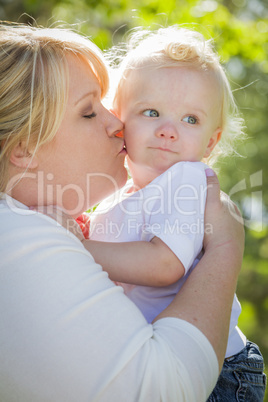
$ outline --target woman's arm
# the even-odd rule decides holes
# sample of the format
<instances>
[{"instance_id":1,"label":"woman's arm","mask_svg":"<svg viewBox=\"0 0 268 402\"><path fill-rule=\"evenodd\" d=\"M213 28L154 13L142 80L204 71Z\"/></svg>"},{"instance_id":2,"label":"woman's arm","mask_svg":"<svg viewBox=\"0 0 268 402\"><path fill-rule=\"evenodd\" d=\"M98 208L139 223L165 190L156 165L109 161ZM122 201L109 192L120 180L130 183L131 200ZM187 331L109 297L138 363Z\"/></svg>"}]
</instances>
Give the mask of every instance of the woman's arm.
<instances>
[{"instance_id":1,"label":"woman's arm","mask_svg":"<svg viewBox=\"0 0 268 402\"><path fill-rule=\"evenodd\" d=\"M0 383L6 385L0 388L0 400L11 401L19 395L22 402L33 400L37 402L54 400L61 401L87 401L116 402L120 400L135 402L205 401L216 384L218 363L212 347L203 334L191 324L175 318L165 318L152 325L148 324L139 310L127 297L120 286L115 286L77 238L47 216L7 205L0 209L1 220L0 231L1 244L0 295L0 316L4 324L0 334L1 353L0 372Z\"/></svg>"},{"instance_id":2,"label":"woman's arm","mask_svg":"<svg viewBox=\"0 0 268 402\"><path fill-rule=\"evenodd\" d=\"M146 402L171 401L175 400L197 402L206 401L216 383L218 366L214 349L221 364L226 343L231 302L241 262L243 245L243 232L237 222L230 217L228 210L219 203L217 186L209 189L206 222L213 224L214 237L207 236L205 255L169 308L165 310L153 325L147 324L139 310L123 293L121 287L114 286L90 255L82 246L79 240L46 217L7 208L1 210L1 226L0 315L4 324L0 336L1 349L0 380L5 386L0 388L0 400L11 401L19 394L21 401L36 400L80 401L97 400L103 402L123 400Z\"/></svg>"},{"instance_id":3,"label":"woman's arm","mask_svg":"<svg viewBox=\"0 0 268 402\"><path fill-rule=\"evenodd\" d=\"M220 190L218 178L214 175L207 178L208 184L207 199L205 217L205 233L204 243L205 253L201 260L169 307L162 312L155 320L166 317L176 317L189 322L203 332L212 345L216 353L220 367L223 362L227 343L231 309L239 272L241 267L244 247L244 230L239 213L232 202L225 196L220 197ZM141 255L146 265L148 261ZM126 265L130 262L126 259Z\"/></svg>"},{"instance_id":4,"label":"woman's arm","mask_svg":"<svg viewBox=\"0 0 268 402\"><path fill-rule=\"evenodd\" d=\"M180 318L192 324L203 332L215 350L220 366L222 365L225 353L227 343L229 326L230 314L238 277L242 262L244 246L244 230L239 213L233 203L224 195L220 200L220 189L218 180L215 174L208 178L208 190L205 217L205 227L210 229L205 234L205 238L204 242L205 252L203 257L196 268L189 277L183 287L168 308L161 313L155 320L156 321L164 317L173 317Z\"/></svg>"}]
</instances>

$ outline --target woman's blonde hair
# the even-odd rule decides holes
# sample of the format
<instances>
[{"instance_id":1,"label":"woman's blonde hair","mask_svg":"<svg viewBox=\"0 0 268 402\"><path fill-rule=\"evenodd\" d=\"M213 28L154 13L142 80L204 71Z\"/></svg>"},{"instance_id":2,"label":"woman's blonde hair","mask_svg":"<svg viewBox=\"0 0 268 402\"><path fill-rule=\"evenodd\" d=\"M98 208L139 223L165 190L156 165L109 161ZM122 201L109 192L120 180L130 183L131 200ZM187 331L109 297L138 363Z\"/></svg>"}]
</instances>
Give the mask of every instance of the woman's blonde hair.
<instances>
[{"instance_id":1,"label":"woman's blonde hair","mask_svg":"<svg viewBox=\"0 0 268 402\"><path fill-rule=\"evenodd\" d=\"M225 155L231 154L235 152L234 147L235 141L243 136L243 120L239 114L227 76L217 54L214 50L212 40L206 40L202 34L193 30L174 26L166 28L161 28L156 31L140 30L136 30L131 33L125 47L119 46L111 51L108 56L109 61L112 65L116 83L114 94L113 107L118 113L120 110L120 102L122 90L131 70L146 67L160 68L185 66L194 69L212 72L218 81L222 99L221 122L222 133L221 140L215 148L206 162L212 164L220 154Z\"/></svg>"},{"instance_id":2,"label":"woman's blonde hair","mask_svg":"<svg viewBox=\"0 0 268 402\"><path fill-rule=\"evenodd\" d=\"M68 66L66 57L71 54L87 59L92 70L101 85L102 97L107 93L109 81L107 69L100 49L89 40L76 33L69 30L58 28L42 28L1 22L0 27L0 192L4 192L8 182L8 167L10 155L15 146L25 141L28 146L35 149L45 143L51 141L54 137L62 120L66 105L68 93Z\"/></svg>"}]
</instances>

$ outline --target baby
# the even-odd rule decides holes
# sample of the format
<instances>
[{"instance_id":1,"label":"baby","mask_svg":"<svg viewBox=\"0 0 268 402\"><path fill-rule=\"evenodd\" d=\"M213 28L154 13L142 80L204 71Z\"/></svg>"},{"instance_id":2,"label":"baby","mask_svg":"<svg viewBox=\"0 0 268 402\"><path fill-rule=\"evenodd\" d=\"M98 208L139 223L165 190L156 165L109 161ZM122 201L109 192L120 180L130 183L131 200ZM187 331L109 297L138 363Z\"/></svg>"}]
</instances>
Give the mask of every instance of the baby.
<instances>
[{"instance_id":1,"label":"baby","mask_svg":"<svg viewBox=\"0 0 268 402\"><path fill-rule=\"evenodd\" d=\"M175 27L171 27L144 35L136 34L118 70L120 77L114 97L113 110L125 124L124 133L129 171L132 178L125 187L103 202L92 215L90 241L84 241L85 246L108 273L111 279L121 285L128 296L141 310L148 322L152 321L171 301L180 288L202 254L203 235L205 230L213 231L213 227L204 227L204 212L206 196L206 162L214 158L221 152L232 150L234 140L242 134L242 120L239 116L227 78L210 41L206 41L202 35L194 31ZM238 384L233 372L250 370L249 350L257 347L247 340L236 325L242 308L235 296L231 316L229 337L224 366L219 381L210 398L224 397L229 401L235 401ZM256 388L252 380L251 391L255 397Z\"/></svg>"},{"instance_id":2,"label":"baby","mask_svg":"<svg viewBox=\"0 0 268 402\"><path fill-rule=\"evenodd\" d=\"M115 94L113 107L115 112L125 124L124 135L128 155L127 161L132 179L124 188L102 203L91 217L91 228L90 239L114 243L110 244L88 243L88 248L114 281L121 282L127 295L138 305L149 323L168 305L183 283L202 247L204 230L214 230L209 227L204 228L204 212L206 196L206 181L205 170L207 166L201 162L215 156L220 139L231 146L235 138L241 134L241 123L228 81L210 42L205 40L198 32L172 27L147 35L141 40L140 36L136 37L137 46L132 44L119 69L120 78ZM102 247L109 247L108 251Z\"/></svg>"}]
</instances>

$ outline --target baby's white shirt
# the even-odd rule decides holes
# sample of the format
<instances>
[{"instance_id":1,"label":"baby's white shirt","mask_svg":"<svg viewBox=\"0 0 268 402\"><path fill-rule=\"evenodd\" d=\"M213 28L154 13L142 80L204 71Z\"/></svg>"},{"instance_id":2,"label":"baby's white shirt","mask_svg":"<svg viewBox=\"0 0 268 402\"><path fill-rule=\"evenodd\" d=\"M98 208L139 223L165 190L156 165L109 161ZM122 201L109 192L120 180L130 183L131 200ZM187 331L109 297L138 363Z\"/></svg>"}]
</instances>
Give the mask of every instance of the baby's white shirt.
<instances>
[{"instance_id":1,"label":"baby's white shirt","mask_svg":"<svg viewBox=\"0 0 268 402\"><path fill-rule=\"evenodd\" d=\"M205 171L207 167L203 162L178 162L145 187L133 193L128 192L133 185L132 179L127 183L125 187L101 203L91 216L90 240L111 242L148 241L157 236L174 252L185 268L185 276L171 286L161 287L137 286L126 284L121 284L126 294L140 309L148 322L152 322L155 317L168 306L180 289L190 273L196 265L201 254L205 227L204 220L207 186ZM246 339L237 326L238 318L241 311L241 306L235 295L233 305L226 357L239 352L245 345ZM205 230L213 230L209 226Z\"/></svg>"}]
</instances>

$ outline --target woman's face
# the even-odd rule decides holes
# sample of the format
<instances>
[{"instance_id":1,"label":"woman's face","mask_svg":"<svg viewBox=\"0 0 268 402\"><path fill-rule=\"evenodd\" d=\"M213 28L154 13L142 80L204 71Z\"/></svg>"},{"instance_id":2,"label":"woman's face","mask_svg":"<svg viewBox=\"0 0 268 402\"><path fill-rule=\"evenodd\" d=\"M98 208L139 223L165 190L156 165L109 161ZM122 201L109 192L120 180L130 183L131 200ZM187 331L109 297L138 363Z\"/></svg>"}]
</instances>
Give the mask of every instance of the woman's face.
<instances>
[{"instance_id":1,"label":"woman's face","mask_svg":"<svg viewBox=\"0 0 268 402\"><path fill-rule=\"evenodd\" d=\"M70 55L68 60L69 68L69 95L65 115L58 131L53 141L41 147L37 153L38 163L38 171L43 174L42 185L45 189L39 189L40 196L38 201L44 204L44 199L39 199L45 196L45 204L55 204L61 206L73 217L79 216L82 212L100 201L123 185L127 178L127 173L124 167L125 152L123 139L116 136L123 128L121 121L106 109L101 102L101 89L86 60Z\"/></svg>"}]
</instances>

